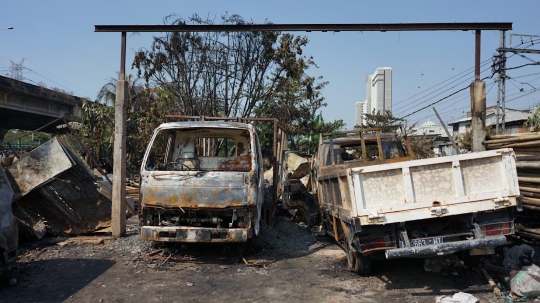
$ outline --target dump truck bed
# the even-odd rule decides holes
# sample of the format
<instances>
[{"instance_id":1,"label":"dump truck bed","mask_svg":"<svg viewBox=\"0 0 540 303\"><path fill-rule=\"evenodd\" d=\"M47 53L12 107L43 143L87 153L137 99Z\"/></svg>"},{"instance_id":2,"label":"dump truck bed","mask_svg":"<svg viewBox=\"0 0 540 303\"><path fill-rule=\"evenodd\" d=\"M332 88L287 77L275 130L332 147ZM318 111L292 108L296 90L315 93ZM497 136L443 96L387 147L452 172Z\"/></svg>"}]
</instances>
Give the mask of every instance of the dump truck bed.
<instances>
[{"instance_id":1,"label":"dump truck bed","mask_svg":"<svg viewBox=\"0 0 540 303\"><path fill-rule=\"evenodd\" d=\"M327 173L328 179L321 181L323 198L320 202L322 207L346 221L359 220L362 226L386 224L433 218L500 209L516 205L519 193L514 152L510 149L497 150L426 159L414 160L359 167L336 169L333 175Z\"/></svg>"}]
</instances>

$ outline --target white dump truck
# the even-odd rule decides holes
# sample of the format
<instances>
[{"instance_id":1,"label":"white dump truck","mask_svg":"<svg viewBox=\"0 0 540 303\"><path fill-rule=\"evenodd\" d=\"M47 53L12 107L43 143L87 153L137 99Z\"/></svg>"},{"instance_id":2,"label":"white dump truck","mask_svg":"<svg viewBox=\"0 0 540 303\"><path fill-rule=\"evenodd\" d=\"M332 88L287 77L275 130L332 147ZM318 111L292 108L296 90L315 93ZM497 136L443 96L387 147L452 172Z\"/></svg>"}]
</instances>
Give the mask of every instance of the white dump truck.
<instances>
[{"instance_id":1,"label":"white dump truck","mask_svg":"<svg viewBox=\"0 0 540 303\"><path fill-rule=\"evenodd\" d=\"M367 129L339 132L321 135L314 166L314 176L316 180L318 198L326 232L342 244L347 254L349 264L358 274L365 275L370 274L372 257L392 258L442 255L469 249L474 254L486 254L493 251L493 247L506 244L506 236L514 233L513 212L518 204L520 195L514 154L511 149L504 149L416 160L406 137L397 138L396 133L405 133L400 125L381 129Z\"/></svg>"},{"instance_id":2,"label":"white dump truck","mask_svg":"<svg viewBox=\"0 0 540 303\"><path fill-rule=\"evenodd\" d=\"M139 211L142 239L153 241L195 243L200 242L246 242L259 234L261 218L271 222L275 211L275 197L265 204L264 196L263 155L258 135L253 125L246 122L272 122L274 126L273 153L274 163L280 163L276 157L281 154L281 148L286 145L286 137L276 119L192 117L177 117L169 116L165 119L182 121L164 123L156 129L150 141L142 162L139 204Z\"/></svg>"}]
</instances>

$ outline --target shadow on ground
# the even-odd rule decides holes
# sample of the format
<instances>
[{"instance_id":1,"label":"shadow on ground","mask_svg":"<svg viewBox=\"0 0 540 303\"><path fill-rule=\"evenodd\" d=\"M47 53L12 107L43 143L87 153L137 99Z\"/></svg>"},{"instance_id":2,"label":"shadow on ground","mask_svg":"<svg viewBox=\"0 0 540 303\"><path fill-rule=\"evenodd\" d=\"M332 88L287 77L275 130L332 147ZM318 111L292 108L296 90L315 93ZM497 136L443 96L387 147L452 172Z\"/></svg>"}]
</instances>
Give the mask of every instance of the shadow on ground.
<instances>
[{"instance_id":1,"label":"shadow on ground","mask_svg":"<svg viewBox=\"0 0 540 303\"><path fill-rule=\"evenodd\" d=\"M116 263L110 260L82 259L54 259L50 260L44 260L25 263L19 263L12 269L19 282L10 288L0 291L0 302L62 302L78 291L83 288L105 272Z\"/></svg>"}]
</instances>

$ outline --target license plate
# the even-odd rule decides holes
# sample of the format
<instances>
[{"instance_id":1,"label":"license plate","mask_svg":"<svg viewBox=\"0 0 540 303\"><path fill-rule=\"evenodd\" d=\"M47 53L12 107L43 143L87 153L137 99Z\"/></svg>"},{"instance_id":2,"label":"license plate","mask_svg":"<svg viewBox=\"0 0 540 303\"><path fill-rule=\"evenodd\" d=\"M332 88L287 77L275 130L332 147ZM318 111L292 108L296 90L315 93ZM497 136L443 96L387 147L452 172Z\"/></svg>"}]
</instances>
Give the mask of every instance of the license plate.
<instances>
[{"instance_id":1,"label":"license plate","mask_svg":"<svg viewBox=\"0 0 540 303\"><path fill-rule=\"evenodd\" d=\"M443 243L443 238L441 237L434 237L432 238L416 239L410 240L410 245L413 247L424 246L434 244L439 244Z\"/></svg>"}]
</instances>

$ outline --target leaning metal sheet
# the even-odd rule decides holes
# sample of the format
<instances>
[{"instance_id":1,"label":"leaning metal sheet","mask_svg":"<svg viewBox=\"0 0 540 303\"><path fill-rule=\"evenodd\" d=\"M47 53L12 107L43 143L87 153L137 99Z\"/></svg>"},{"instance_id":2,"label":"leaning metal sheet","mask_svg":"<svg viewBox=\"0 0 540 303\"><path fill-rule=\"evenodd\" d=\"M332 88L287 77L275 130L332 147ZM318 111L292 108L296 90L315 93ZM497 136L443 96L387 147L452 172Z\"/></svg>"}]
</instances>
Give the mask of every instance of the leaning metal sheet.
<instances>
[{"instance_id":1,"label":"leaning metal sheet","mask_svg":"<svg viewBox=\"0 0 540 303\"><path fill-rule=\"evenodd\" d=\"M33 189L42 185L61 173L72 167L74 164L70 159L56 138L54 138L28 153L11 166L9 170L20 188L23 196L33 190Z\"/></svg>"}]
</instances>

